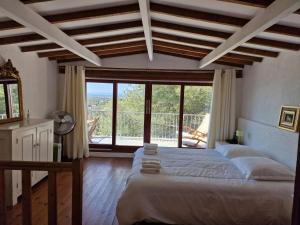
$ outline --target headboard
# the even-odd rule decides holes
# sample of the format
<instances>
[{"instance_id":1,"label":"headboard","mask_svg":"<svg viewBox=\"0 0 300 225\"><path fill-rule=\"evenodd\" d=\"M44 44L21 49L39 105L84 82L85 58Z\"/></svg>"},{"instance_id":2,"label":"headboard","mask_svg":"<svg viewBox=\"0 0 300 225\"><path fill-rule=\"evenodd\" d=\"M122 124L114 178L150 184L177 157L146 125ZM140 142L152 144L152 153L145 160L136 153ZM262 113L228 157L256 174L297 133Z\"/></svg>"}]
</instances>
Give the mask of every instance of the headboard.
<instances>
[{"instance_id":1,"label":"headboard","mask_svg":"<svg viewBox=\"0 0 300 225\"><path fill-rule=\"evenodd\" d=\"M297 153L298 147L298 133L295 133L283 130L277 127L269 125L254 121L248 120L243 118L239 118L238 124L238 128L244 131L244 142L245 144L263 152L268 155L275 160L280 162L286 165L291 169L295 170L296 166Z\"/></svg>"}]
</instances>

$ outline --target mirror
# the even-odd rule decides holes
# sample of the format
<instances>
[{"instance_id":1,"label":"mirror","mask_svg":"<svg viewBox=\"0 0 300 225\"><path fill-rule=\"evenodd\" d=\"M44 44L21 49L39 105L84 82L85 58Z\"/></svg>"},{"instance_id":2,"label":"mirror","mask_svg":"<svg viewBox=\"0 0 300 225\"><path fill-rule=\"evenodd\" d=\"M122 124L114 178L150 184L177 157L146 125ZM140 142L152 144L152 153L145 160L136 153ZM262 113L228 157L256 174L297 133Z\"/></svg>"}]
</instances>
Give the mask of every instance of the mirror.
<instances>
[{"instance_id":1,"label":"mirror","mask_svg":"<svg viewBox=\"0 0 300 225\"><path fill-rule=\"evenodd\" d=\"M8 60L4 65L0 66L0 124L18 121L23 119L23 114L22 93L22 89L21 80L18 72L13 66L11 60Z\"/></svg>"}]
</instances>

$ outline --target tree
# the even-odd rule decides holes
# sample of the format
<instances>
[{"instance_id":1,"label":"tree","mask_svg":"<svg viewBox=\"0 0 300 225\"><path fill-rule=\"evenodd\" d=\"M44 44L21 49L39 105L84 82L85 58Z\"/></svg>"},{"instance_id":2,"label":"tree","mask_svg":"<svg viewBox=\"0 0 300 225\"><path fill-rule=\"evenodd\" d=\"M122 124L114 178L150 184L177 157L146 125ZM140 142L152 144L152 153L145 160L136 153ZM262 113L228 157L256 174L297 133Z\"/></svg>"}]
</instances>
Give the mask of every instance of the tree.
<instances>
[{"instance_id":1,"label":"tree","mask_svg":"<svg viewBox=\"0 0 300 225\"><path fill-rule=\"evenodd\" d=\"M179 118L180 96L180 85L153 85L152 88L152 133L160 135L168 128L167 134L163 134L171 137L175 136ZM117 114L117 135L124 136L139 136L143 133L144 119L145 85L141 84L128 84L123 93L118 93ZM184 99L184 114L191 114L201 116L209 112L212 93L212 88L204 86L185 86ZM89 99L89 105L96 104L97 109L100 109L107 112L103 114L100 123L95 132L100 135L111 135L112 119L112 98L106 98L104 101L103 97ZM189 119L189 123L193 124L193 127L198 126L201 121L198 118L193 120Z\"/></svg>"}]
</instances>

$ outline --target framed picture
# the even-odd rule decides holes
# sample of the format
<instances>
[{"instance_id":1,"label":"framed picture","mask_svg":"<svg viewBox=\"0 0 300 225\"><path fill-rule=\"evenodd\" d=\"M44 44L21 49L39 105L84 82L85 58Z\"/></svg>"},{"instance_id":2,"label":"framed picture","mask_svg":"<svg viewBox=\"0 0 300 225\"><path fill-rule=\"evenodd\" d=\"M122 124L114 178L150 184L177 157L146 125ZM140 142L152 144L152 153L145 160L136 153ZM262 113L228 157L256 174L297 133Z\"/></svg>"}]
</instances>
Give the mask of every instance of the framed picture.
<instances>
[{"instance_id":1,"label":"framed picture","mask_svg":"<svg viewBox=\"0 0 300 225\"><path fill-rule=\"evenodd\" d=\"M279 124L279 127L283 129L295 132L297 132L299 127L299 121L300 107L288 106L282 106L281 109Z\"/></svg>"}]
</instances>

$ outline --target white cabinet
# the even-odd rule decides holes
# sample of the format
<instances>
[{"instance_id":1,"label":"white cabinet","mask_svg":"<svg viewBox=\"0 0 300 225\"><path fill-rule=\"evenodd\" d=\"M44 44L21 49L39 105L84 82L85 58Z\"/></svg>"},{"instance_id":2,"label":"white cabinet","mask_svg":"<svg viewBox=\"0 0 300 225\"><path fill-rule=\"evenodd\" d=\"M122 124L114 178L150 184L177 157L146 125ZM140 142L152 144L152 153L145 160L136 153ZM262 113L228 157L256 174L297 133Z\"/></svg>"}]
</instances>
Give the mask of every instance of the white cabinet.
<instances>
[{"instance_id":1,"label":"white cabinet","mask_svg":"<svg viewBox=\"0 0 300 225\"><path fill-rule=\"evenodd\" d=\"M29 161L41 161L46 162L53 161L53 120L37 119L31 119L28 121L23 121L15 123L0 125L0 160ZM21 175L21 171L6 171L6 187L7 205L13 205L17 203L17 197L21 194L22 188ZM32 185L34 185L47 176L47 172L35 171L32 174Z\"/></svg>"}]
</instances>

